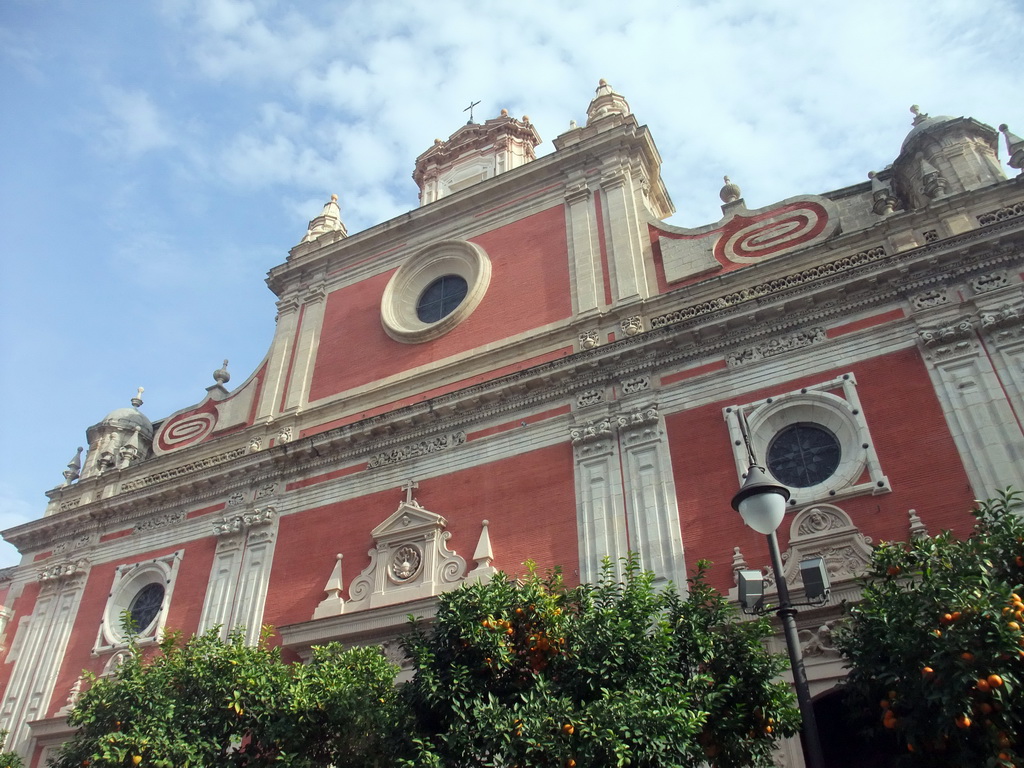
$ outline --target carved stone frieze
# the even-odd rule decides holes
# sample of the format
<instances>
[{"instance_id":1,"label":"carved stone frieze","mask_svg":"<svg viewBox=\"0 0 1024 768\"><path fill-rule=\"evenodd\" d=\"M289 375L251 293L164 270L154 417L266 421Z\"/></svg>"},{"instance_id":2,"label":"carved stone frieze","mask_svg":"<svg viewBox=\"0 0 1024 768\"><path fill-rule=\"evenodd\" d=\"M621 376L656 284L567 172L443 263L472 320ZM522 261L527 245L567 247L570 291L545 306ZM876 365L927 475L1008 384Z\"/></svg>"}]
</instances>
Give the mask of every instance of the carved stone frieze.
<instances>
[{"instance_id":1,"label":"carved stone frieze","mask_svg":"<svg viewBox=\"0 0 1024 768\"><path fill-rule=\"evenodd\" d=\"M840 655L834 644L832 634L834 628L838 624L838 620L833 620L821 625L813 630L801 630L798 635L801 645L802 652L805 657L836 657Z\"/></svg>"},{"instance_id":2,"label":"carved stone frieze","mask_svg":"<svg viewBox=\"0 0 1024 768\"><path fill-rule=\"evenodd\" d=\"M620 384L623 394L629 395L648 390L651 388L651 381L650 376L644 375L632 377L622 380Z\"/></svg>"},{"instance_id":3,"label":"carved stone frieze","mask_svg":"<svg viewBox=\"0 0 1024 768\"><path fill-rule=\"evenodd\" d=\"M985 226L1009 219L1024 215L1024 200L992 211L990 211L980 214L976 217L980 225Z\"/></svg>"},{"instance_id":4,"label":"carved stone frieze","mask_svg":"<svg viewBox=\"0 0 1024 768\"><path fill-rule=\"evenodd\" d=\"M451 433L439 435L431 438L422 440L379 453L371 457L368 462L368 467L373 468L389 465L428 454L460 446L466 442L466 434L463 430Z\"/></svg>"},{"instance_id":5,"label":"carved stone frieze","mask_svg":"<svg viewBox=\"0 0 1024 768\"><path fill-rule=\"evenodd\" d=\"M599 331L595 329L584 331L579 333L578 338L579 346L581 350L589 350L597 348L600 343L600 338Z\"/></svg>"},{"instance_id":6,"label":"carved stone frieze","mask_svg":"<svg viewBox=\"0 0 1024 768\"><path fill-rule=\"evenodd\" d=\"M576 394L576 403L577 407L581 408L597 404L604 401L604 392L600 389L587 389Z\"/></svg>"},{"instance_id":7,"label":"carved stone frieze","mask_svg":"<svg viewBox=\"0 0 1024 768\"><path fill-rule=\"evenodd\" d=\"M609 417L594 421L587 421L584 425L575 426L570 429L570 439L573 445L576 446L587 443L611 438L613 434L612 420Z\"/></svg>"},{"instance_id":8,"label":"carved stone frieze","mask_svg":"<svg viewBox=\"0 0 1024 768\"><path fill-rule=\"evenodd\" d=\"M40 583L47 585L68 581L85 574L89 566L89 560L82 558L77 560L58 563L48 566L38 571L37 578Z\"/></svg>"},{"instance_id":9,"label":"carved stone frieze","mask_svg":"<svg viewBox=\"0 0 1024 768\"><path fill-rule=\"evenodd\" d=\"M133 529L135 533L139 533L166 527L179 523L185 520L187 516L185 511L181 510L168 512L146 518L136 523Z\"/></svg>"},{"instance_id":10,"label":"carved stone frieze","mask_svg":"<svg viewBox=\"0 0 1024 768\"><path fill-rule=\"evenodd\" d=\"M122 483L120 489L122 493L148 487L152 485L188 475L223 463L240 457L246 454L246 447L234 449L218 454L193 461L128 482Z\"/></svg>"},{"instance_id":11,"label":"carved stone frieze","mask_svg":"<svg viewBox=\"0 0 1024 768\"><path fill-rule=\"evenodd\" d=\"M987 273L971 278L969 282L972 289L975 293L984 293L999 289L1009 284L1006 273L1001 271Z\"/></svg>"},{"instance_id":12,"label":"carved stone frieze","mask_svg":"<svg viewBox=\"0 0 1024 768\"><path fill-rule=\"evenodd\" d=\"M911 298L911 302L916 310L921 310L943 305L949 302L948 294L944 290L938 289L933 289L916 295Z\"/></svg>"},{"instance_id":13,"label":"carved stone frieze","mask_svg":"<svg viewBox=\"0 0 1024 768\"><path fill-rule=\"evenodd\" d=\"M250 439L248 451L251 453L255 453L262 450L263 444L263 440L262 436L255 436Z\"/></svg>"},{"instance_id":14,"label":"carved stone frieze","mask_svg":"<svg viewBox=\"0 0 1024 768\"><path fill-rule=\"evenodd\" d=\"M221 520L213 524L214 534L218 536L225 536L245 532L251 528L273 524L277 512L273 506L255 509L238 514L226 516Z\"/></svg>"},{"instance_id":15,"label":"carved stone frieze","mask_svg":"<svg viewBox=\"0 0 1024 768\"><path fill-rule=\"evenodd\" d=\"M620 322L620 328L625 336L630 337L637 335L643 331L643 324L641 316L635 315L622 319Z\"/></svg>"},{"instance_id":16,"label":"carved stone frieze","mask_svg":"<svg viewBox=\"0 0 1024 768\"><path fill-rule=\"evenodd\" d=\"M823 328L818 327L804 330L781 337L775 338L728 356L727 360L728 366L735 367L754 361L770 358L789 351L803 348L815 343L826 340L826 334Z\"/></svg>"},{"instance_id":17,"label":"carved stone frieze","mask_svg":"<svg viewBox=\"0 0 1024 768\"><path fill-rule=\"evenodd\" d=\"M652 318L650 323L652 328L659 328L730 307L759 299L781 291L854 269L866 264L886 259L887 255L883 246L879 246L854 254L789 275L756 285L689 307L681 309Z\"/></svg>"},{"instance_id":18,"label":"carved stone frieze","mask_svg":"<svg viewBox=\"0 0 1024 768\"><path fill-rule=\"evenodd\" d=\"M226 506L231 507L239 506L245 503L245 495L243 491L235 491L229 495L226 501Z\"/></svg>"},{"instance_id":19,"label":"carved stone frieze","mask_svg":"<svg viewBox=\"0 0 1024 768\"><path fill-rule=\"evenodd\" d=\"M1024 319L1024 303L1013 306L1007 304L995 309L982 311L979 316L980 325L982 330L988 332L1004 327L1020 325Z\"/></svg>"},{"instance_id":20,"label":"carved stone frieze","mask_svg":"<svg viewBox=\"0 0 1024 768\"><path fill-rule=\"evenodd\" d=\"M932 348L950 344L973 336L974 330L971 317L963 317L950 324L942 326L920 328L918 332L919 338L926 347Z\"/></svg>"}]
</instances>

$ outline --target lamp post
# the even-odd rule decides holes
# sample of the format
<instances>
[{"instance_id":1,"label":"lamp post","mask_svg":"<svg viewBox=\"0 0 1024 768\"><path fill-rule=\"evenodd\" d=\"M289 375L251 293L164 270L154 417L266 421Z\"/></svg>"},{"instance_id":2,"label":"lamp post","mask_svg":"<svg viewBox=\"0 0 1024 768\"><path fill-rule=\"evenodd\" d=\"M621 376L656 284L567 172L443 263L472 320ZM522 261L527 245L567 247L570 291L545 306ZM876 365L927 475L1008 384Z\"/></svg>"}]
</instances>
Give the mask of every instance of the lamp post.
<instances>
[{"instance_id":1,"label":"lamp post","mask_svg":"<svg viewBox=\"0 0 1024 768\"><path fill-rule=\"evenodd\" d=\"M732 500L732 507L740 513L746 525L767 538L778 593L779 605L777 612L783 627L803 726L802 732L805 761L809 768L824 768L820 741L796 627L796 610L792 603L783 571L782 559L775 531L784 519L786 504L791 494L787 488L771 481L762 468L752 464L749 468L744 483Z\"/></svg>"}]
</instances>

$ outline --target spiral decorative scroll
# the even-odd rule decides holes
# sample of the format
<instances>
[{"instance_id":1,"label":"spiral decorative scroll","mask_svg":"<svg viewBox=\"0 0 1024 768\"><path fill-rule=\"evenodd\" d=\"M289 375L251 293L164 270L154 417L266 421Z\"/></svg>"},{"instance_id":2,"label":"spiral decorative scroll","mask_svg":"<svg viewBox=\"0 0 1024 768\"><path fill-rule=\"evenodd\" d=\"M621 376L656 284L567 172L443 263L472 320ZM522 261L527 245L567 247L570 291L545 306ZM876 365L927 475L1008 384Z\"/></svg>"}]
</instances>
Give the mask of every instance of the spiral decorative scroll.
<instances>
[{"instance_id":1,"label":"spiral decorative scroll","mask_svg":"<svg viewBox=\"0 0 1024 768\"><path fill-rule=\"evenodd\" d=\"M349 588L349 597L351 602L357 602L369 598L373 588L371 580L366 574L372 574L376 566L377 558L377 551L375 547L374 549L369 550L370 564L368 568L358 577L352 582Z\"/></svg>"},{"instance_id":2,"label":"spiral decorative scroll","mask_svg":"<svg viewBox=\"0 0 1024 768\"><path fill-rule=\"evenodd\" d=\"M201 442L213 432L217 422L216 412L212 411L185 413L169 420L160 431L156 439L156 447L159 452L171 452Z\"/></svg>"},{"instance_id":3,"label":"spiral decorative scroll","mask_svg":"<svg viewBox=\"0 0 1024 768\"><path fill-rule=\"evenodd\" d=\"M733 262L750 263L783 251L788 251L809 243L822 233L828 222L828 215L822 206L811 202L801 202L758 218L736 216L725 227L719 240L715 246L716 256Z\"/></svg>"}]
</instances>

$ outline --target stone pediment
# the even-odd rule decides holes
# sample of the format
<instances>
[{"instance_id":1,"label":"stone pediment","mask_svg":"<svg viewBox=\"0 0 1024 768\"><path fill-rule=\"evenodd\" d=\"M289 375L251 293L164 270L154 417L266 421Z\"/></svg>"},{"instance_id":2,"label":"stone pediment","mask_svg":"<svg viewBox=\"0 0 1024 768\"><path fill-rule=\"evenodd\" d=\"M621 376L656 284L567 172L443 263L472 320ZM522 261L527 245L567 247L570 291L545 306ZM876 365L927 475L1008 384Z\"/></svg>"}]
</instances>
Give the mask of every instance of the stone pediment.
<instances>
[{"instance_id":1,"label":"stone pediment","mask_svg":"<svg viewBox=\"0 0 1024 768\"><path fill-rule=\"evenodd\" d=\"M378 542L391 540L396 537L401 538L433 530L441 530L447 526L447 520L442 516L424 509L415 501L403 501L394 513L372 530L371 535Z\"/></svg>"},{"instance_id":2,"label":"stone pediment","mask_svg":"<svg viewBox=\"0 0 1024 768\"><path fill-rule=\"evenodd\" d=\"M402 502L394 513L373 529L374 547L369 551L370 563L349 585L349 599L345 605L346 612L363 610L433 596L458 586L465 576L467 562L446 546L451 533L446 530L447 522L445 518L423 508L413 500Z\"/></svg>"}]
</instances>

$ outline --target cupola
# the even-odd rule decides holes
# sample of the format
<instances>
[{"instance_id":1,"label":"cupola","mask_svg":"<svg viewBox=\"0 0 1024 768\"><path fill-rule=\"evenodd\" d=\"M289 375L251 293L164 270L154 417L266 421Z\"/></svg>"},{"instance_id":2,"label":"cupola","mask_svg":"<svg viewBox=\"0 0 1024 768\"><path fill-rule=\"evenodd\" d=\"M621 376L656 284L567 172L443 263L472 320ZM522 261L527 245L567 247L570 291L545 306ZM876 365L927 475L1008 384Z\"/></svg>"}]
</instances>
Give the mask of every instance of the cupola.
<instances>
[{"instance_id":1,"label":"cupola","mask_svg":"<svg viewBox=\"0 0 1024 768\"><path fill-rule=\"evenodd\" d=\"M445 141L435 138L434 145L417 158L413 177L420 190L420 204L424 205L460 191L472 185L523 165L535 159L535 147L541 143L541 138L526 115L520 121L508 115L508 110L502 109L500 115L481 124L470 121L455 132Z\"/></svg>"},{"instance_id":2,"label":"cupola","mask_svg":"<svg viewBox=\"0 0 1024 768\"><path fill-rule=\"evenodd\" d=\"M995 129L969 117L930 116L915 105L910 108L913 115L912 128L903 142L899 156L893 164L893 180L896 192L909 210L925 207L933 200L997 183L1006 178L997 157L998 134Z\"/></svg>"},{"instance_id":3,"label":"cupola","mask_svg":"<svg viewBox=\"0 0 1024 768\"><path fill-rule=\"evenodd\" d=\"M103 420L87 429L88 453L81 474L82 479L113 469L122 469L150 457L154 431L152 423L138 408L143 404L141 397L144 390L141 386L131 402L131 407L119 408L109 413Z\"/></svg>"}]
</instances>

